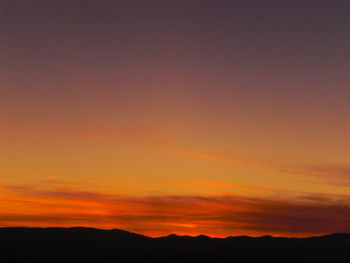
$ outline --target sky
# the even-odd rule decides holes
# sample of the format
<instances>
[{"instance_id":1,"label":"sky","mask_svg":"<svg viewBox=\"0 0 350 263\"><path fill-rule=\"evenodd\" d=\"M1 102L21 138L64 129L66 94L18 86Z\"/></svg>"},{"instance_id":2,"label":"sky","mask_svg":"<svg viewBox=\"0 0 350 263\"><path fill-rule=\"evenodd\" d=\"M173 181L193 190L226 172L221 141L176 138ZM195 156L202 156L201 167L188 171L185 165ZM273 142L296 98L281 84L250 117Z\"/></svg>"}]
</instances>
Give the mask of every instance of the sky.
<instances>
[{"instance_id":1,"label":"sky","mask_svg":"<svg viewBox=\"0 0 350 263\"><path fill-rule=\"evenodd\" d=\"M0 222L0 226L84 226L108 229L117 228L152 236L161 236L173 233L184 235L204 234L217 237L240 235L309 236L337 232L350 232L350 18L350 2L346 0L234 0L181 0L177 1L105 0L0 0Z\"/></svg>"}]
</instances>

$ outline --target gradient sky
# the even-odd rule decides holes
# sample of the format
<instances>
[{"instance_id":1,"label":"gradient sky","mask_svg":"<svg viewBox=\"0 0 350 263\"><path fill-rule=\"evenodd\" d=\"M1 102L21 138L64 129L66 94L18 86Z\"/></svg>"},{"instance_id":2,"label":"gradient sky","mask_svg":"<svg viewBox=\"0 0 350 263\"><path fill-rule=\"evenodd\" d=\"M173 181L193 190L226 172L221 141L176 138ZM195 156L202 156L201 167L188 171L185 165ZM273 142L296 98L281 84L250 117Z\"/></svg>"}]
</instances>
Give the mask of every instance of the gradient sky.
<instances>
[{"instance_id":1,"label":"gradient sky","mask_svg":"<svg viewBox=\"0 0 350 263\"><path fill-rule=\"evenodd\" d=\"M273 235L304 236L334 232L350 232L350 1L346 0L200 0L161 1L121 0L0 0L0 76L0 226L86 226L104 228L119 228L153 236L175 233L179 234L220 236L239 235Z\"/></svg>"}]
</instances>

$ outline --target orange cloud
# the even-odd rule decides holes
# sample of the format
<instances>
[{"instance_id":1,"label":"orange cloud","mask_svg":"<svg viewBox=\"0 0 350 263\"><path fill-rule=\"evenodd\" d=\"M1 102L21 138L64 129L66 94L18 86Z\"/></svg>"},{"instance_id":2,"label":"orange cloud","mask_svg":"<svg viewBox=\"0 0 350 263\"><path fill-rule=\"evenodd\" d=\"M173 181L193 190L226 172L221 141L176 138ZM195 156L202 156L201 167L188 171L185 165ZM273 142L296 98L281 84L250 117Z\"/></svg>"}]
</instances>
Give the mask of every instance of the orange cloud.
<instances>
[{"instance_id":1,"label":"orange cloud","mask_svg":"<svg viewBox=\"0 0 350 263\"><path fill-rule=\"evenodd\" d=\"M105 228L119 228L153 236L167 235L171 233L195 235L202 234L214 236L223 236L247 234L252 235L272 234L277 235L300 236L333 232L350 232L350 196L303 196L285 199L273 197L255 198L236 196L159 196L137 197L62 189L46 189L13 185L1 185L1 192L2 196L0 222L0 226L85 226Z\"/></svg>"},{"instance_id":2,"label":"orange cloud","mask_svg":"<svg viewBox=\"0 0 350 263\"><path fill-rule=\"evenodd\" d=\"M280 191L278 190L267 188L257 187L246 185L235 184L227 183L212 181L206 181L200 180L202 181L188 180L179 180L175 182L179 183L177 184L190 185L206 186L213 187L232 188L243 189L247 190L262 191Z\"/></svg>"}]
</instances>

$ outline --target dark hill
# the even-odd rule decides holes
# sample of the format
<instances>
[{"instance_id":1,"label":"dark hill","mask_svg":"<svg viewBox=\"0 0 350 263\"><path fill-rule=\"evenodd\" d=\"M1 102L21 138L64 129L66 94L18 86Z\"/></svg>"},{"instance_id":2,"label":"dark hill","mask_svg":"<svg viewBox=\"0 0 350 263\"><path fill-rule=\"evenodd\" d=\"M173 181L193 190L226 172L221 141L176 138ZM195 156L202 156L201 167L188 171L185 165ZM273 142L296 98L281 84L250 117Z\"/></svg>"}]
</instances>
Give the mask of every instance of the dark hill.
<instances>
[{"instance_id":1,"label":"dark hill","mask_svg":"<svg viewBox=\"0 0 350 263\"><path fill-rule=\"evenodd\" d=\"M255 238L246 236L232 237L222 239L203 236L194 237L173 235L159 238L152 238L120 230L104 230L76 227L78 228L0 228L0 261L4 263L9 262L53 262L148 262L170 263L219 262L345 262L350 262L350 234L333 234L319 237L301 238L278 238L267 236Z\"/></svg>"}]
</instances>

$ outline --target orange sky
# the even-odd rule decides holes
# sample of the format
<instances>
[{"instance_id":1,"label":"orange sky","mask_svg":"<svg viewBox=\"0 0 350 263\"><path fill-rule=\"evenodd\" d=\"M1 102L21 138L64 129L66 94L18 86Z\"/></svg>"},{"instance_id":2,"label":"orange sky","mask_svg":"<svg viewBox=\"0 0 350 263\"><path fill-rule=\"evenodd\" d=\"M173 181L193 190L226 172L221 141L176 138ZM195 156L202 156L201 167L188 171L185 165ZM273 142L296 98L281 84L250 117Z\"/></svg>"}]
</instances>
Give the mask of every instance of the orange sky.
<instances>
[{"instance_id":1,"label":"orange sky","mask_svg":"<svg viewBox=\"0 0 350 263\"><path fill-rule=\"evenodd\" d=\"M270 235L304 236L334 232L350 232L350 132L349 45L347 1L319 2L316 7L306 2L290 3L272 0L265 4L254 1L203 1L199 6L193 1L152 1L145 3L138 1L87 1L15 1L5 5L7 12L1 19L1 48L0 129L0 226L82 226L123 229L153 236L176 234L224 236L235 235Z\"/></svg>"}]
</instances>

